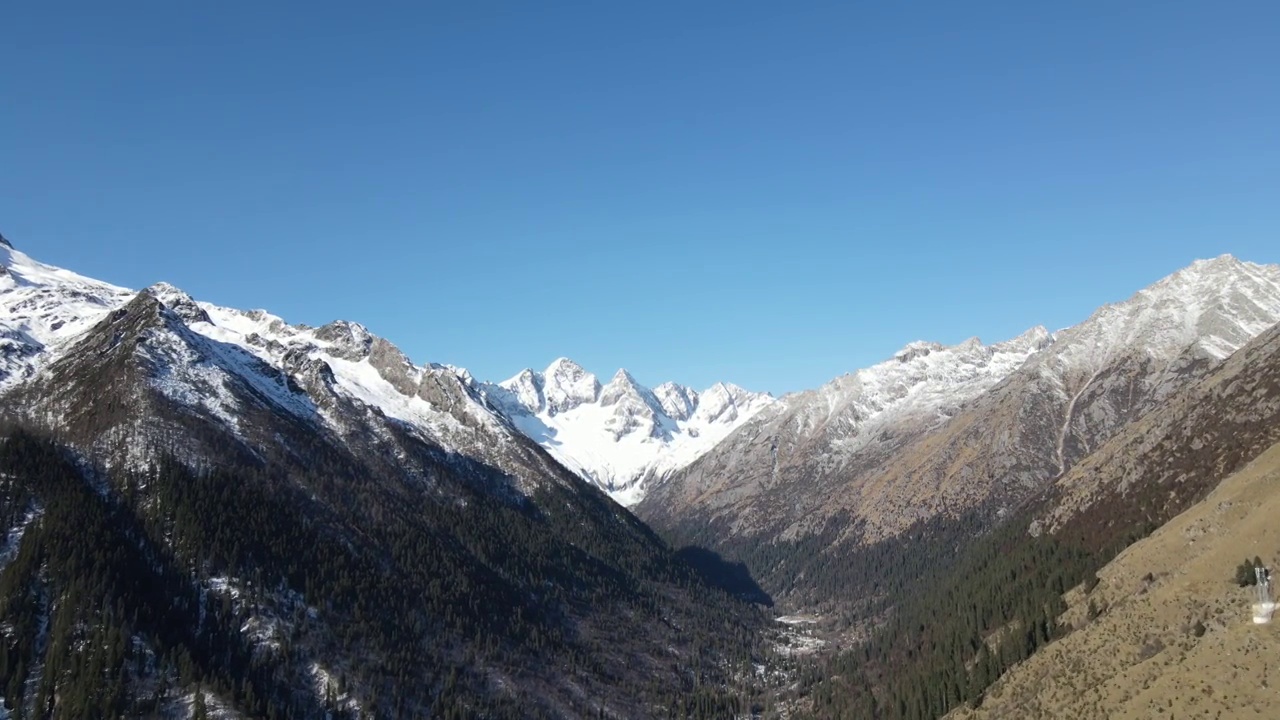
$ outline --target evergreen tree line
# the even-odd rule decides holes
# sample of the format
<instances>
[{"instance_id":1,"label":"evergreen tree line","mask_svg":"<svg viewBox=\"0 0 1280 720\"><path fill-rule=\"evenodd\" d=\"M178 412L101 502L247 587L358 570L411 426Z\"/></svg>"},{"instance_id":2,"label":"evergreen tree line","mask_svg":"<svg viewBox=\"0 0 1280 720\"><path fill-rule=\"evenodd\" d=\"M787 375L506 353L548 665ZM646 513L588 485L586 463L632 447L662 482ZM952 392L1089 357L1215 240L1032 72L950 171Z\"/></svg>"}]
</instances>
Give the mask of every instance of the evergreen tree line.
<instances>
[{"instance_id":1,"label":"evergreen tree line","mask_svg":"<svg viewBox=\"0 0 1280 720\"><path fill-rule=\"evenodd\" d=\"M0 515L14 528L31 508L41 508L0 577L0 620L15 628L0 644L0 688L14 717L127 717L151 714L200 687L256 718L342 717L336 698L317 698L307 685L312 661L338 659L343 689L353 691L370 717L552 717L565 705L585 715L613 716L605 695L568 697L559 689L566 681L609 691L621 713L639 707L656 717L722 717L726 708L744 708L754 694L733 680L756 661L760 617L724 593L709 588L654 535L643 543L601 522L584 522L583 512L635 523L600 496L548 485L528 500L502 499L474 480L441 484L449 490L411 492L393 478L342 476L346 468L317 464L303 482L274 463L208 467L197 472L167 458L95 485L51 442L17 431L0 444L0 465L5 476ZM271 650L249 642L240 630L257 616L282 618L287 628ZM212 577L233 579L240 596L208 590ZM656 643L679 650L668 658L654 653ZM494 676L507 676L506 690L494 687ZM281 599L295 595L306 601L293 605Z\"/></svg>"}]
</instances>

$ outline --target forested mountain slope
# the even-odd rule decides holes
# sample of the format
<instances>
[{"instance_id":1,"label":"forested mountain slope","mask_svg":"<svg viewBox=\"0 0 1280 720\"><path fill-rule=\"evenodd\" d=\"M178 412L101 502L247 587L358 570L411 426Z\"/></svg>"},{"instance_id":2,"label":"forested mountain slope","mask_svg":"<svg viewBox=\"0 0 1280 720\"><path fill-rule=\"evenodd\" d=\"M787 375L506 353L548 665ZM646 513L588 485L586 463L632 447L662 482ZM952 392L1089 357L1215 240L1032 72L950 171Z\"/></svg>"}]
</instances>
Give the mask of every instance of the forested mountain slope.
<instances>
[{"instance_id":1,"label":"forested mountain slope","mask_svg":"<svg viewBox=\"0 0 1280 720\"><path fill-rule=\"evenodd\" d=\"M0 514L7 536L0 571L0 695L7 710L25 717L108 717L217 712L229 717L717 717L750 700L739 682L758 655L759 612L708 585L643 524L547 455L490 409L464 376L443 366L414 367L390 344L347 322L318 328L292 327L264 313L241 313L198 303L169 285L130 293L41 265L7 247L2 284L11 360L0 404L9 427L0 441ZM69 297L84 306L69 325L58 306Z\"/></svg>"}]
</instances>

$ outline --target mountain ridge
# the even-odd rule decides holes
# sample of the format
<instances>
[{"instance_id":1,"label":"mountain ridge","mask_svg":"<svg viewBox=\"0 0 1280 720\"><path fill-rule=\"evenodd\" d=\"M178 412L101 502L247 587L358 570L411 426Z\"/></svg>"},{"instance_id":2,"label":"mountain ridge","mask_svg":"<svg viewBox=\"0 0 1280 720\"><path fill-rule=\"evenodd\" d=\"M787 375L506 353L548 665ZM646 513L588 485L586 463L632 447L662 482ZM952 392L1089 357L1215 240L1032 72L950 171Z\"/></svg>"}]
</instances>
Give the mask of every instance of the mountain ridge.
<instances>
[{"instance_id":1,"label":"mountain ridge","mask_svg":"<svg viewBox=\"0 0 1280 720\"><path fill-rule=\"evenodd\" d=\"M1258 265L1223 256L1191 264L1120 302L1104 305L1079 324L1050 334L1039 328L1024 334L1003 363L993 362L996 352L972 340L947 348L928 343L911 343L892 359L838 379L816 390L789 395L729 435L712 450L651 489L637 507L638 514L677 542L709 542L714 549L833 536L836 541L821 550L835 557L849 543L876 543L933 518L958 518L977 511L991 523L1045 487L1127 425L1222 363L1226 357L1280 320L1280 265ZM762 565L751 569L758 574L773 572ZM706 527L720 528L714 537L706 535Z\"/></svg>"},{"instance_id":2,"label":"mountain ridge","mask_svg":"<svg viewBox=\"0 0 1280 720\"><path fill-rule=\"evenodd\" d=\"M510 425L544 446L557 460L627 504L637 501L646 483L673 471L709 448L714 441L768 403L769 396L719 382L703 393L669 382L660 386L661 398L622 368L607 385L568 358L557 358L544 372L525 371L501 383L479 382L465 368L430 362L417 366L395 345L356 322L339 320L317 327L292 324L264 310L241 310L196 300L178 287L163 281L136 292L38 262L6 243L0 261L10 313L0 319L0 387L32 378L42 366L106 314L124 307L140 291L158 297L196 333L217 342L236 346L265 363L276 367L312 365L314 371L331 377L341 391L395 419L417 426L445 446L480 447L472 431L478 426ZM594 405L585 418L573 418L575 410ZM574 428L561 427L567 417Z\"/></svg>"},{"instance_id":3,"label":"mountain ridge","mask_svg":"<svg viewBox=\"0 0 1280 720\"><path fill-rule=\"evenodd\" d=\"M774 401L767 393L753 393L722 381L701 392L669 381L653 389L640 384L626 369L619 369L605 385L574 361L562 357L553 361L543 372L527 369L500 383L480 383L481 393L516 426L551 452L557 459L608 492L616 500L627 506L639 501L648 484L670 474L713 446L717 440Z\"/></svg>"},{"instance_id":4,"label":"mountain ridge","mask_svg":"<svg viewBox=\"0 0 1280 720\"><path fill-rule=\"evenodd\" d=\"M710 584L648 528L493 412L466 373L441 365L416 366L394 346L352 322L297 327L261 311L241 311L200 302L164 282L131 293L48 267L7 249L0 298L5 326L52 340L11 356L0 405L0 528L16 551L0 553L0 623L11 629L0 642L0 704L27 717L42 708L79 717L83 708L109 709L111 716L189 716L198 696L227 717L637 717L694 702L728 705L737 701L719 690L757 650L758 613ZM67 324L67 298L92 312ZM686 687L696 665L709 688Z\"/></svg>"}]
</instances>

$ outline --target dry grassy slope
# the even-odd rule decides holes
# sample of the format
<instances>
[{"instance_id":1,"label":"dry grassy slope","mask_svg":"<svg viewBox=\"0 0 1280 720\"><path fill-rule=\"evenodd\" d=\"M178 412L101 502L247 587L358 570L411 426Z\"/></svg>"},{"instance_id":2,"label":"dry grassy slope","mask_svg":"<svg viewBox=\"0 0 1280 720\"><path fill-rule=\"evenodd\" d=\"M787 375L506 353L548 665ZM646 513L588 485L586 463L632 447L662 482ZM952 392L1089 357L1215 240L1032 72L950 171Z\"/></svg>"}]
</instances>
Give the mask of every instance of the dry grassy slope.
<instances>
[{"instance_id":1,"label":"dry grassy slope","mask_svg":"<svg viewBox=\"0 0 1280 720\"><path fill-rule=\"evenodd\" d=\"M1280 716L1280 616L1271 626L1251 623L1252 588L1240 588L1231 580L1236 566L1247 557L1259 556L1273 568L1280 562L1280 452L1279 443L1223 482L1206 498L1125 551L1098 573L1101 581L1089 596L1077 589L1068 594L1070 609L1063 620L1079 628L1011 671L991 689L981 709L952 712L955 718L1268 718ZM1087 609L1091 599L1103 612L1090 622ZM1207 631L1198 639L1192 630L1201 620Z\"/></svg>"}]
</instances>

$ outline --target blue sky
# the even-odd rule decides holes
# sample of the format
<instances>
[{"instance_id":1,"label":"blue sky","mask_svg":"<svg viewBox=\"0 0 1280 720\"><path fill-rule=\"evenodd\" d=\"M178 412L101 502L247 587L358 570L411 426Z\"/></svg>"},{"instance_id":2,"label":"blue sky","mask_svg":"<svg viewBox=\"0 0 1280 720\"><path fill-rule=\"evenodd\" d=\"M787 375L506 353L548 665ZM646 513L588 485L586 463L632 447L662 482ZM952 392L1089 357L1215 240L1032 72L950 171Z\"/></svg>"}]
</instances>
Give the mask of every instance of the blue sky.
<instances>
[{"instance_id":1,"label":"blue sky","mask_svg":"<svg viewBox=\"0 0 1280 720\"><path fill-rule=\"evenodd\" d=\"M7 53L0 88L0 232L39 259L134 288L165 279L206 300L239 307L264 307L294 322L360 321L421 360L454 363L495 380L566 354L605 377L623 365L649 385L671 379L701 387L721 379L776 393L810 387L889 356L909 340L1001 340L1036 324L1062 328L1197 258L1229 252L1259 262L1280 262L1280 3L1163 2L983 3L565 2L387 3L14 3L0 12Z\"/></svg>"}]
</instances>

